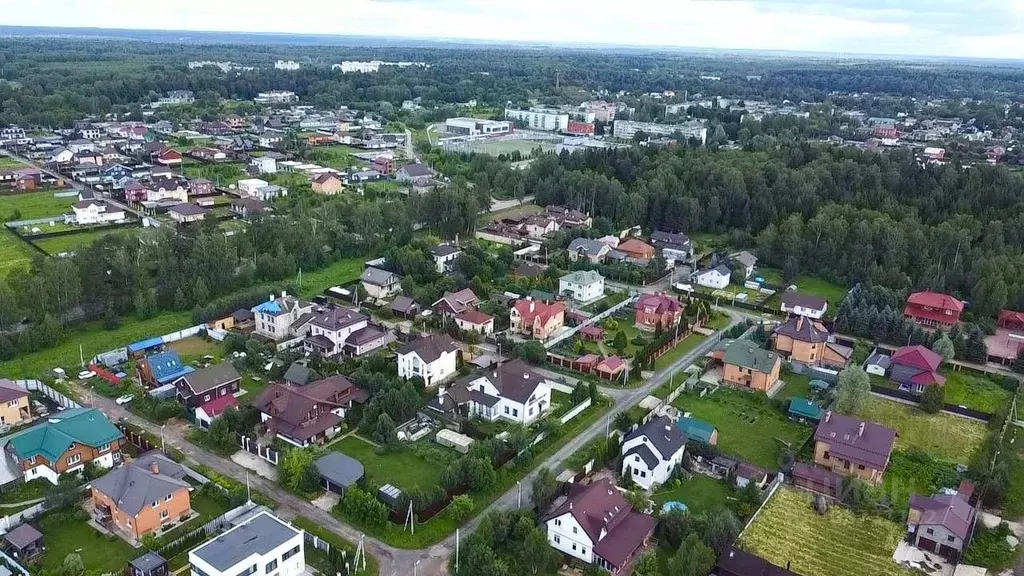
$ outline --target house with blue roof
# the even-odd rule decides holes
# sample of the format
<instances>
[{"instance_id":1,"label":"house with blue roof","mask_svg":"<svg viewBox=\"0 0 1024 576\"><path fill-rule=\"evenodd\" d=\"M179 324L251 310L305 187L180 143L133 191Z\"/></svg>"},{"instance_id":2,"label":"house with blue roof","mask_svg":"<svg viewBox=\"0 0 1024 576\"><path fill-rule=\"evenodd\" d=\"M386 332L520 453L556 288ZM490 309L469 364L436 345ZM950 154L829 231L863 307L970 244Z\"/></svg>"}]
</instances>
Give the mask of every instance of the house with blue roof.
<instances>
[{"instance_id":1,"label":"house with blue roof","mask_svg":"<svg viewBox=\"0 0 1024 576\"><path fill-rule=\"evenodd\" d=\"M138 366L139 373L144 383L152 387L157 387L173 383L179 379L193 372L194 368L183 363L178 353L173 350L150 355L139 361Z\"/></svg>"},{"instance_id":2,"label":"house with blue roof","mask_svg":"<svg viewBox=\"0 0 1024 576\"><path fill-rule=\"evenodd\" d=\"M75 408L52 414L47 420L4 439L4 450L10 460L16 462L25 481L44 478L56 485L61 475L80 471L87 463L92 462L102 468L110 468L121 463L122 459L120 450L124 437L120 430L111 423L103 413L94 408Z\"/></svg>"},{"instance_id":3,"label":"house with blue roof","mask_svg":"<svg viewBox=\"0 0 1024 576\"><path fill-rule=\"evenodd\" d=\"M280 297L274 298L272 294L270 299L252 308L255 324L255 332L259 335L277 341L300 336L305 336L309 331L309 323L315 315L313 303L303 301L282 291Z\"/></svg>"}]
</instances>

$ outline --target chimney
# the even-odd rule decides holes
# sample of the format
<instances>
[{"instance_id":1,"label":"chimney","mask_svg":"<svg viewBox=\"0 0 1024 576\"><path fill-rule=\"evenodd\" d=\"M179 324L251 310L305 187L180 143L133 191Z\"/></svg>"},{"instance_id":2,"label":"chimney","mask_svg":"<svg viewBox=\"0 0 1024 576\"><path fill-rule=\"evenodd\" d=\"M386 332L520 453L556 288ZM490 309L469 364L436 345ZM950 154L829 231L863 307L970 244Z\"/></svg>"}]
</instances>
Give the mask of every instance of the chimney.
<instances>
[{"instance_id":1,"label":"chimney","mask_svg":"<svg viewBox=\"0 0 1024 576\"><path fill-rule=\"evenodd\" d=\"M573 503L571 500L569 503L569 510L572 510L573 508Z\"/></svg>"},{"instance_id":2,"label":"chimney","mask_svg":"<svg viewBox=\"0 0 1024 576\"><path fill-rule=\"evenodd\" d=\"M151 470L153 474L159 474L159 469L158 462L154 459L151 463Z\"/></svg>"},{"instance_id":3,"label":"chimney","mask_svg":"<svg viewBox=\"0 0 1024 576\"><path fill-rule=\"evenodd\" d=\"M287 292L283 290L282 289L281 296L283 298L287 297Z\"/></svg>"},{"instance_id":4,"label":"chimney","mask_svg":"<svg viewBox=\"0 0 1024 576\"><path fill-rule=\"evenodd\" d=\"M826 423L830 421L831 413L831 411L830 410L825 413L824 420Z\"/></svg>"},{"instance_id":5,"label":"chimney","mask_svg":"<svg viewBox=\"0 0 1024 576\"><path fill-rule=\"evenodd\" d=\"M524 372L523 374L523 378L524 380L528 380L529 378L529 374L528 372Z\"/></svg>"},{"instance_id":6,"label":"chimney","mask_svg":"<svg viewBox=\"0 0 1024 576\"><path fill-rule=\"evenodd\" d=\"M804 317L799 315L798 319L797 328L798 331L802 330L802 326L804 321Z\"/></svg>"},{"instance_id":7,"label":"chimney","mask_svg":"<svg viewBox=\"0 0 1024 576\"><path fill-rule=\"evenodd\" d=\"M861 422L859 425L858 433L858 437L864 436L863 435L865 427L865 422Z\"/></svg>"},{"instance_id":8,"label":"chimney","mask_svg":"<svg viewBox=\"0 0 1024 576\"><path fill-rule=\"evenodd\" d=\"M531 298L530 303L530 312L533 313L535 309L535 304Z\"/></svg>"},{"instance_id":9,"label":"chimney","mask_svg":"<svg viewBox=\"0 0 1024 576\"><path fill-rule=\"evenodd\" d=\"M272 293L270 293L268 301L272 302L273 301L275 300L275 295Z\"/></svg>"}]
</instances>

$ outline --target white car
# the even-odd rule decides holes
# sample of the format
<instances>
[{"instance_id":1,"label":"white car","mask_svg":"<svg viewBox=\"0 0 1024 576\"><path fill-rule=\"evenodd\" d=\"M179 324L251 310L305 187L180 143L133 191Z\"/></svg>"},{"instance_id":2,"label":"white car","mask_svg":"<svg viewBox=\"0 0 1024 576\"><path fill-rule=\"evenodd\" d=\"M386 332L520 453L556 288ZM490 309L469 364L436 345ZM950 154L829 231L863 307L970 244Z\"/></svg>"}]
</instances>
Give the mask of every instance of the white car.
<instances>
[{"instance_id":1,"label":"white car","mask_svg":"<svg viewBox=\"0 0 1024 576\"><path fill-rule=\"evenodd\" d=\"M92 371L83 371L78 374L78 378L81 380L86 380L96 376L96 373Z\"/></svg>"},{"instance_id":2,"label":"white car","mask_svg":"<svg viewBox=\"0 0 1024 576\"><path fill-rule=\"evenodd\" d=\"M124 405L129 403L134 400L134 395L127 394L119 397L115 400L118 405Z\"/></svg>"}]
</instances>

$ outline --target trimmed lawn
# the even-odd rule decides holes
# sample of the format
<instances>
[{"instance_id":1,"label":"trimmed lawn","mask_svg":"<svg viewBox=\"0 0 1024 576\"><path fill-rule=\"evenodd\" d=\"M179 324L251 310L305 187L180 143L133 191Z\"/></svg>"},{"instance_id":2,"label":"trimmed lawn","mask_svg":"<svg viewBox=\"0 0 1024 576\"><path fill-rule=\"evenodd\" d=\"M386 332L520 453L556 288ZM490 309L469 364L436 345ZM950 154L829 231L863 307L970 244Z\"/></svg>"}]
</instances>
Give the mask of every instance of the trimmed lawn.
<instances>
[{"instance_id":1,"label":"trimmed lawn","mask_svg":"<svg viewBox=\"0 0 1024 576\"><path fill-rule=\"evenodd\" d=\"M53 190L21 194L0 196L0 218L4 222L15 220L28 220L45 218L52 216L58 221L63 222L63 214L70 211L70 207L78 201L77 196L65 197L55 197ZM21 214L16 216L15 212Z\"/></svg>"},{"instance_id":2,"label":"trimmed lawn","mask_svg":"<svg viewBox=\"0 0 1024 576\"><path fill-rule=\"evenodd\" d=\"M0 364L0 372L9 378L37 378L56 367L63 367L73 374L79 372L79 344L87 360L98 353L124 346L136 341L173 332L192 325L191 311L166 312L146 320L138 320L130 317L123 320L119 327L113 330L104 330L101 321L77 325L75 330L58 346L32 353L22 354L13 359Z\"/></svg>"},{"instance_id":3,"label":"trimmed lawn","mask_svg":"<svg viewBox=\"0 0 1024 576\"><path fill-rule=\"evenodd\" d=\"M695 474L691 479L683 483L680 487L666 490L660 490L652 495L652 498L659 506L669 501L676 501L681 502L687 506L690 513L698 513L711 510L718 506L727 504L730 491L727 485L723 482L701 474Z\"/></svg>"},{"instance_id":4,"label":"trimmed lawn","mask_svg":"<svg viewBox=\"0 0 1024 576\"><path fill-rule=\"evenodd\" d=\"M777 285L784 285L795 284L799 292L825 298L829 304L829 309L833 314L845 297L849 289L818 277L802 275L795 278L796 279L788 284L783 282L782 272L778 269L768 268L757 268L752 277L763 277L766 282Z\"/></svg>"},{"instance_id":5,"label":"trimmed lawn","mask_svg":"<svg viewBox=\"0 0 1024 576\"><path fill-rule=\"evenodd\" d=\"M694 333L682 339L677 345L655 361L655 370L663 370L701 344L707 338L702 335Z\"/></svg>"},{"instance_id":6,"label":"trimmed lawn","mask_svg":"<svg viewBox=\"0 0 1024 576\"><path fill-rule=\"evenodd\" d=\"M780 377L785 383L783 389L774 397L778 399L785 399L801 397L804 398L809 398L810 394L810 377L805 375L798 374L788 371L783 371Z\"/></svg>"},{"instance_id":7,"label":"trimmed lawn","mask_svg":"<svg viewBox=\"0 0 1024 576\"><path fill-rule=\"evenodd\" d=\"M37 525L44 538L46 550L39 563L41 571L56 571L68 555L74 553L79 554L88 571L99 573L120 573L128 561L142 555L145 551L137 550L118 537L101 534L86 522L66 512L45 516Z\"/></svg>"},{"instance_id":8,"label":"trimmed lawn","mask_svg":"<svg viewBox=\"0 0 1024 576\"><path fill-rule=\"evenodd\" d=\"M80 233L34 240L33 243L50 255L56 255L68 252L72 252L80 248L87 247L101 238L110 234L128 234L135 235L137 231L130 228L123 228L112 230L100 230L84 231Z\"/></svg>"},{"instance_id":9,"label":"trimmed lawn","mask_svg":"<svg viewBox=\"0 0 1024 576\"><path fill-rule=\"evenodd\" d=\"M188 338L176 341L167 346L177 352L181 357L183 363L190 364L194 361L202 359L205 355L210 355L217 359L224 357L224 350L221 344L215 341L208 341L198 336Z\"/></svg>"},{"instance_id":10,"label":"trimmed lawn","mask_svg":"<svg viewBox=\"0 0 1024 576\"><path fill-rule=\"evenodd\" d=\"M309 518L298 516L291 522L296 526L325 541L331 545L332 549L339 548L347 552L347 559L353 559L356 548L355 544L324 528ZM316 568L322 574L330 574L337 571L331 564L328 555L311 546L306 546L305 551L306 562ZM366 554L366 570L359 569L357 575L374 576L380 573L377 559L371 555Z\"/></svg>"},{"instance_id":11,"label":"trimmed lawn","mask_svg":"<svg viewBox=\"0 0 1024 576\"><path fill-rule=\"evenodd\" d=\"M363 263L373 258L368 256L364 258L355 258L340 260L324 268L317 271L303 274L302 281L302 294L308 296L321 294L325 289L335 286L350 284L358 280L363 270Z\"/></svg>"},{"instance_id":12,"label":"trimmed lawn","mask_svg":"<svg viewBox=\"0 0 1024 576\"><path fill-rule=\"evenodd\" d=\"M167 533L160 536L159 540L164 543L172 541L190 531L203 525L224 514L231 508L226 494L220 497L205 494L198 487L190 493L190 506L198 515Z\"/></svg>"},{"instance_id":13,"label":"trimmed lawn","mask_svg":"<svg viewBox=\"0 0 1024 576\"><path fill-rule=\"evenodd\" d=\"M364 466L367 479L378 485L391 484L405 490L418 486L425 490L439 483L442 468L441 463L423 460L408 450L397 452L389 452L382 455L376 454L374 446L354 436L349 436L332 445L331 449L345 454L360 461Z\"/></svg>"},{"instance_id":14,"label":"trimmed lawn","mask_svg":"<svg viewBox=\"0 0 1024 576\"><path fill-rule=\"evenodd\" d=\"M838 506L832 506L825 515L820 515L812 508L812 495L781 486L747 530L740 537L738 543L741 548L756 554L777 565L786 566L789 561L792 570L805 576L911 576L912 572L892 561L892 555L905 533L905 526L874 516L858 516Z\"/></svg>"},{"instance_id":15,"label":"trimmed lawn","mask_svg":"<svg viewBox=\"0 0 1024 576\"><path fill-rule=\"evenodd\" d=\"M5 276L16 269L23 268L28 268L34 256L38 255L42 256L24 241L16 237L14 233L9 230L0 230L0 275Z\"/></svg>"},{"instance_id":16,"label":"trimmed lawn","mask_svg":"<svg viewBox=\"0 0 1024 576\"><path fill-rule=\"evenodd\" d=\"M987 429L984 424L949 414L941 413L933 415L928 414L915 407L877 397L872 395L858 414L861 418L887 426L896 430L899 434L895 447L904 450L917 450L928 453L939 459L964 464L969 463L971 455L983 444Z\"/></svg>"},{"instance_id":17,"label":"trimmed lawn","mask_svg":"<svg viewBox=\"0 0 1024 576\"><path fill-rule=\"evenodd\" d=\"M5 170L25 168L29 166L22 162L14 158L4 155L0 155L0 170Z\"/></svg>"},{"instance_id":18,"label":"trimmed lawn","mask_svg":"<svg viewBox=\"0 0 1024 576\"><path fill-rule=\"evenodd\" d=\"M731 320L730 315L716 311L712 312L710 321L707 323L707 327L717 331L726 328L729 324Z\"/></svg>"},{"instance_id":19,"label":"trimmed lawn","mask_svg":"<svg viewBox=\"0 0 1024 576\"><path fill-rule=\"evenodd\" d=\"M772 470L778 469L787 443L795 450L812 434L811 428L791 421L770 403L752 393L724 388L702 398L695 394L685 393L678 398L673 405L685 412L691 412L693 417L714 425L718 430L718 446L723 452L735 455L753 464Z\"/></svg>"},{"instance_id":20,"label":"trimmed lawn","mask_svg":"<svg viewBox=\"0 0 1024 576\"><path fill-rule=\"evenodd\" d=\"M246 390L246 394L240 397L239 402L242 404L252 404L259 398L269 383L266 375L260 376L261 380L258 381L254 380L251 374L245 373L241 383L241 388Z\"/></svg>"},{"instance_id":21,"label":"trimmed lawn","mask_svg":"<svg viewBox=\"0 0 1024 576\"><path fill-rule=\"evenodd\" d=\"M947 380L944 386L945 400L948 404L963 405L969 408L989 413L996 413L1000 407L1010 402L1012 394L988 378L966 371L955 371L944 369L941 373L946 376Z\"/></svg>"}]
</instances>

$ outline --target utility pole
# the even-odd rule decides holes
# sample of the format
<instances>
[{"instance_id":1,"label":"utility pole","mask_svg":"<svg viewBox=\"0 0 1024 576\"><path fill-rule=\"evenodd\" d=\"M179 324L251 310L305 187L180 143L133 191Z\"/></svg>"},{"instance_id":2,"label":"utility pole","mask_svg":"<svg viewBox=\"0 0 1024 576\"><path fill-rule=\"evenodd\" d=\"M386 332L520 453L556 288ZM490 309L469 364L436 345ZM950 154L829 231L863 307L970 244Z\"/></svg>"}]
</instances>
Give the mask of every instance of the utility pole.
<instances>
[{"instance_id":1,"label":"utility pole","mask_svg":"<svg viewBox=\"0 0 1024 576\"><path fill-rule=\"evenodd\" d=\"M517 481L517 491L518 489L517 498L517 510L521 509L522 491L522 483L521 481Z\"/></svg>"},{"instance_id":2,"label":"utility pole","mask_svg":"<svg viewBox=\"0 0 1024 576\"><path fill-rule=\"evenodd\" d=\"M460 530L461 529L457 528L456 533L456 538L455 561L455 572L458 573L459 567L459 562L460 540Z\"/></svg>"}]
</instances>

